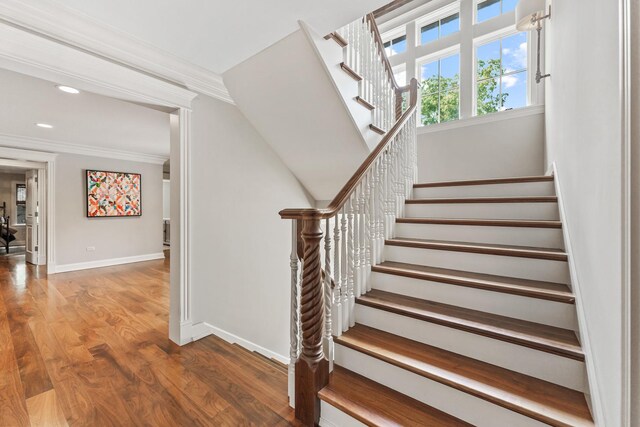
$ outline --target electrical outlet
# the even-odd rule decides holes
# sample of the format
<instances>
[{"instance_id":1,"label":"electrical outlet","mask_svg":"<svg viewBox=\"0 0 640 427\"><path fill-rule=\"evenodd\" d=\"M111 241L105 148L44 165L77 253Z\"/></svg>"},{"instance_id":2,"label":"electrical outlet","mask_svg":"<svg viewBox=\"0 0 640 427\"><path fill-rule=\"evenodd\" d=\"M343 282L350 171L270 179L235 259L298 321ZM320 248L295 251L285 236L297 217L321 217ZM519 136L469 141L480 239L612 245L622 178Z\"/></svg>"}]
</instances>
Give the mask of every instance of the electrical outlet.
<instances>
[{"instance_id":1,"label":"electrical outlet","mask_svg":"<svg viewBox=\"0 0 640 427\"><path fill-rule=\"evenodd\" d=\"M89 252L95 251L95 247L94 246L90 246L86 248L86 251Z\"/></svg>"}]
</instances>

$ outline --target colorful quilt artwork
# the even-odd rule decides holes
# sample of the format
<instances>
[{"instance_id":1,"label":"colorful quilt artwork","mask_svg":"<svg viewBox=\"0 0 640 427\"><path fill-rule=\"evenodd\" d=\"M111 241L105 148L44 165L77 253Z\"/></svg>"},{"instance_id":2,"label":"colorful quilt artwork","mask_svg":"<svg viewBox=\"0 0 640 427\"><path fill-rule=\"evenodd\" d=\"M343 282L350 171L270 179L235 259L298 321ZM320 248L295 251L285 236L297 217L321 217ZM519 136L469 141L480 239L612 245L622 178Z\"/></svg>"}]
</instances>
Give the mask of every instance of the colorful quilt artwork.
<instances>
[{"instance_id":1,"label":"colorful quilt artwork","mask_svg":"<svg viewBox=\"0 0 640 427\"><path fill-rule=\"evenodd\" d=\"M94 217L141 216L141 175L133 173L111 172L104 171L86 170L87 200L87 217Z\"/></svg>"}]
</instances>

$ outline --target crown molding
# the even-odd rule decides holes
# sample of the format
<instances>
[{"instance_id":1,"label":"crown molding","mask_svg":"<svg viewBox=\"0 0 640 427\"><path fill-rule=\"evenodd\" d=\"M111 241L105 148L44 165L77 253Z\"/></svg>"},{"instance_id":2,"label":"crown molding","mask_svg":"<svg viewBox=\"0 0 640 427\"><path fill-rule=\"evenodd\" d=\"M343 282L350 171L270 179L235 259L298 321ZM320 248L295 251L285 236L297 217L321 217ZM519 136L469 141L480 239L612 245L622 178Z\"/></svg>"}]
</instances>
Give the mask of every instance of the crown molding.
<instances>
[{"instance_id":1,"label":"crown molding","mask_svg":"<svg viewBox=\"0 0 640 427\"><path fill-rule=\"evenodd\" d=\"M117 64L125 66L187 89L233 104L233 100L228 92L220 75L179 58L113 27L103 23L54 1L12 0L4 0L0 5L0 21L69 46L101 57Z\"/></svg>"},{"instance_id":2,"label":"crown molding","mask_svg":"<svg viewBox=\"0 0 640 427\"><path fill-rule=\"evenodd\" d=\"M10 149L35 150L40 154L43 159L55 158L55 154L72 154L108 158L162 165L168 158L168 156L154 155L111 149L86 146L47 139L36 138L5 134L0 134L0 152L11 153ZM19 150L15 150L15 154L19 154Z\"/></svg>"}]
</instances>

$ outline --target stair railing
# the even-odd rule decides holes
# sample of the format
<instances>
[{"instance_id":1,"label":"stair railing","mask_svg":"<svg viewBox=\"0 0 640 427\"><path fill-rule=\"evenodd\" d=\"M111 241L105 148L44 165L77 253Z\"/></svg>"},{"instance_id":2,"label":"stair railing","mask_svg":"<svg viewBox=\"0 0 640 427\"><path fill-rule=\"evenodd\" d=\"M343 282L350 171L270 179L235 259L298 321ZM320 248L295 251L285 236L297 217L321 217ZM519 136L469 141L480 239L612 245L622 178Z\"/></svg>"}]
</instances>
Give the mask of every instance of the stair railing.
<instances>
[{"instance_id":1,"label":"stair railing","mask_svg":"<svg viewBox=\"0 0 640 427\"><path fill-rule=\"evenodd\" d=\"M359 88L359 96L370 104L375 106L372 116L372 124L378 128L385 131L391 128L400 115L400 104L397 103L399 91L406 91L406 87L402 88L398 85L391 66L385 53L383 44L373 13L336 31L346 42L344 62L350 68L362 77Z\"/></svg>"},{"instance_id":2,"label":"stair railing","mask_svg":"<svg viewBox=\"0 0 640 427\"><path fill-rule=\"evenodd\" d=\"M401 216L406 198L410 195L417 173L416 134L416 112L418 100L418 84L415 78L405 87L398 87L386 57L377 27L371 15L342 29L338 33L347 40L346 56L356 72L363 74L360 96L371 96L375 110L380 110L376 123L389 126L381 141L325 209L285 209L280 212L281 218L292 220L291 283L291 340L289 374L289 397L297 418L305 425L312 426L319 422L320 406L317 394L327 383L333 360L333 335L339 336L355 324L354 312L355 299L371 289L369 278L372 266L383 261L384 240L392 237L396 217ZM402 112L403 94L409 92L409 107Z\"/></svg>"}]
</instances>

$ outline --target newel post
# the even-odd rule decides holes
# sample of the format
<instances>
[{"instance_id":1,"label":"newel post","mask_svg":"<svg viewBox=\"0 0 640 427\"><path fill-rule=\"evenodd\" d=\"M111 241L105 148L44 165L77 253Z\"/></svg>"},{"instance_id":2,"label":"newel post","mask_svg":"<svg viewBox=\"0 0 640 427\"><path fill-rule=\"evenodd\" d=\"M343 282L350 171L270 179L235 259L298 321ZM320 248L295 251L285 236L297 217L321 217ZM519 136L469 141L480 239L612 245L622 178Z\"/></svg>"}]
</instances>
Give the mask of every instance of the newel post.
<instances>
[{"instance_id":1,"label":"newel post","mask_svg":"<svg viewBox=\"0 0 640 427\"><path fill-rule=\"evenodd\" d=\"M317 394L328 382L329 372L329 363L323 353L323 341L324 305L323 284L321 272L320 243L323 235L320 219L303 219L302 237L304 244L303 266L300 305L301 327L302 336L301 353L295 365L295 414L297 419L307 426L314 426L319 422L320 412L320 404Z\"/></svg>"}]
</instances>

